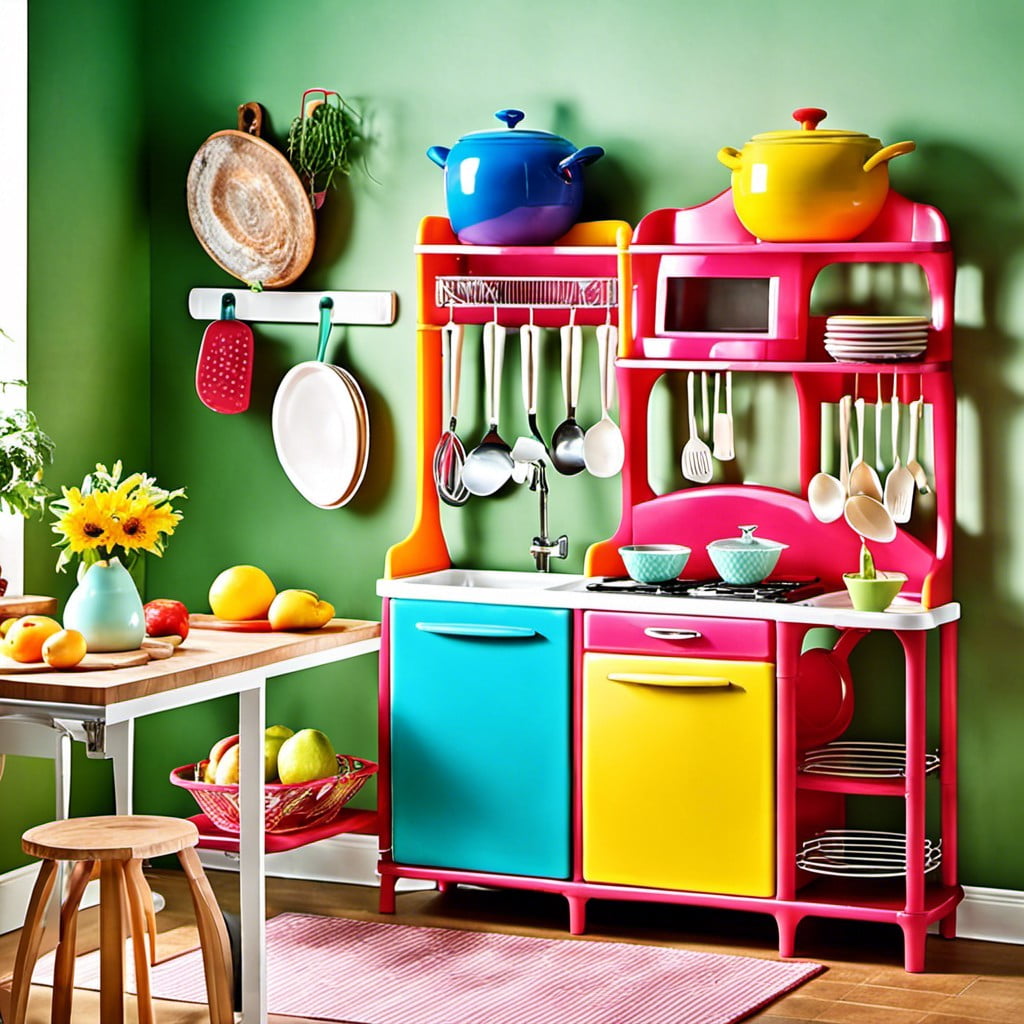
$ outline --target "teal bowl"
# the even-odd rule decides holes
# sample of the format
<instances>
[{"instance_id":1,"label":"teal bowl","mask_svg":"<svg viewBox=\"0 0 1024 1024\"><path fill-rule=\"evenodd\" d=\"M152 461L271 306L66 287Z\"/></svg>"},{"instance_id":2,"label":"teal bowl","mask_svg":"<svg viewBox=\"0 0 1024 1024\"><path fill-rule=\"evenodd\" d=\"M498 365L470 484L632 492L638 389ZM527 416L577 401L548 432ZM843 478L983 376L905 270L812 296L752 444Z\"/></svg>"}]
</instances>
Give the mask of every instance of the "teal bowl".
<instances>
[{"instance_id":1,"label":"teal bowl","mask_svg":"<svg viewBox=\"0 0 1024 1024\"><path fill-rule=\"evenodd\" d=\"M665 582L678 578L685 566L691 552L690 548L679 545L661 544L623 546L618 549L630 578L638 582L650 584Z\"/></svg>"}]
</instances>

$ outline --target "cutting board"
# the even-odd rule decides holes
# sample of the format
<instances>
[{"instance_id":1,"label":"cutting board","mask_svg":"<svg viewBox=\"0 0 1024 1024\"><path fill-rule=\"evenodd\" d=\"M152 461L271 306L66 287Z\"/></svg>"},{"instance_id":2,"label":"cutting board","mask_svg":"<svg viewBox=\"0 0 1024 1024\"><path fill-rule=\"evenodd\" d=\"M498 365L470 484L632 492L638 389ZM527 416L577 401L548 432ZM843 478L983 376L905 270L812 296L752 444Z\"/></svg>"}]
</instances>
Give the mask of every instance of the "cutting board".
<instances>
[{"instance_id":1,"label":"cutting board","mask_svg":"<svg viewBox=\"0 0 1024 1024\"><path fill-rule=\"evenodd\" d=\"M0 621L9 618L32 614L53 616L57 612L58 603L56 599L51 597L30 595L14 595L0 597Z\"/></svg>"},{"instance_id":2,"label":"cutting board","mask_svg":"<svg viewBox=\"0 0 1024 1024\"><path fill-rule=\"evenodd\" d=\"M209 614L194 613L189 616L190 627L200 629L213 629L242 632L273 632L272 628L268 619L236 620L221 619Z\"/></svg>"},{"instance_id":3,"label":"cutting board","mask_svg":"<svg viewBox=\"0 0 1024 1024\"><path fill-rule=\"evenodd\" d=\"M147 664L150 660L150 654L142 649L134 651L86 654L80 664L68 669L55 669L42 661L37 662L21 663L0 654L0 675L52 672L75 672L122 668Z\"/></svg>"}]
</instances>

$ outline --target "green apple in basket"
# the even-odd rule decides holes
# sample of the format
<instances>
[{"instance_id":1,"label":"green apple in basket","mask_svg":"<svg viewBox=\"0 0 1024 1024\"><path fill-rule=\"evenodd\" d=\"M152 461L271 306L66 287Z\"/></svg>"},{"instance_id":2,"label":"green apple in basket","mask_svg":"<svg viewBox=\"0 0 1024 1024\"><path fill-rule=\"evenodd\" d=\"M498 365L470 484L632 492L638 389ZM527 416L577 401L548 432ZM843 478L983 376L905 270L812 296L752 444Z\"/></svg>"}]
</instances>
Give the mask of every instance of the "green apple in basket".
<instances>
[{"instance_id":1,"label":"green apple in basket","mask_svg":"<svg viewBox=\"0 0 1024 1024\"><path fill-rule=\"evenodd\" d=\"M277 760L278 774L282 783L291 784L311 781L339 774L336 754L330 740L323 732L313 729L302 729L284 740L280 748Z\"/></svg>"},{"instance_id":2,"label":"green apple in basket","mask_svg":"<svg viewBox=\"0 0 1024 1024\"><path fill-rule=\"evenodd\" d=\"M264 752L265 782L274 782L279 778L278 767L279 754L281 747L287 739L294 735L294 731L285 725L275 725L265 729Z\"/></svg>"}]
</instances>

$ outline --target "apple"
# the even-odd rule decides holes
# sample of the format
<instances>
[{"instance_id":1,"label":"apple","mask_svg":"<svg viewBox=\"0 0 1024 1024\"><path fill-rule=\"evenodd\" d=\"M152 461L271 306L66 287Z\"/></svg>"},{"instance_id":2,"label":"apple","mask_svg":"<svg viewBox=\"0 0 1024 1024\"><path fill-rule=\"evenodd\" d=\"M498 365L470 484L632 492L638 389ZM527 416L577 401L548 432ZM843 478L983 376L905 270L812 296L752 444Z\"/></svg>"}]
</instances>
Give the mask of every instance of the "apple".
<instances>
[{"instance_id":1,"label":"apple","mask_svg":"<svg viewBox=\"0 0 1024 1024\"><path fill-rule=\"evenodd\" d=\"M238 745L240 738L237 734L220 739L211 749L204 777L204 781L211 783L215 781L215 777L218 764L225 753L232 747Z\"/></svg>"},{"instance_id":2,"label":"apple","mask_svg":"<svg viewBox=\"0 0 1024 1024\"><path fill-rule=\"evenodd\" d=\"M267 615L272 629L277 630L296 630L317 629L326 624L334 615L334 608L329 602L320 600L317 594L308 590L290 589L282 591L276 595L269 608Z\"/></svg>"},{"instance_id":3,"label":"apple","mask_svg":"<svg viewBox=\"0 0 1024 1024\"><path fill-rule=\"evenodd\" d=\"M146 634L151 637L180 636L183 640L187 637L189 630L189 611L182 602L171 599L156 599L145 603L144 608Z\"/></svg>"},{"instance_id":4,"label":"apple","mask_svg":"<svg viewBox=\"0 0 1024 1024\"><path fill-rule=\"evenodd\" d=\"M214 780L217 785L226 785L237 784L239 780L240 744L235 744L226 750L217 763Z\"/></svg>"},{"instance_id":5,"label":"apple","mask_svg":"<svg viewBox=\"0 0 1024 1024\"><path fill-rule=\"evenodd\" d=\"M283 725L275 725L265 729L264 750L264 782L272 782L278 779L278 760L280 748L287 739L293 735L293 730Z\"/></svg>"},{"instance_id":6,"label":"apple","mask_svg":"<svg viewBox=\"0 0 1024 1024\"><path fill-rule=\"evenodd\" d=\"M335 752L330 740L322 731L304 728L285 740L278 753L278 772L282 783L290 784L317 780L338 774L338 764Z\"/></svg>"}]
</instances>

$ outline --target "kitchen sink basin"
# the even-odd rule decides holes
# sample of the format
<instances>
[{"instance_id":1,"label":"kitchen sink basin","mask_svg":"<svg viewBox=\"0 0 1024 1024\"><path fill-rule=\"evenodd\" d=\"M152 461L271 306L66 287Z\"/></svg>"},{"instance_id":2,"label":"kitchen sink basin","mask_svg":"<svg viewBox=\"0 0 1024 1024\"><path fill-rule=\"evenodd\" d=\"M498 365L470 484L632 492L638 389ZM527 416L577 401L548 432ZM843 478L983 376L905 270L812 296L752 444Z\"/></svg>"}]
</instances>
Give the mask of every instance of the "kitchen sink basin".
<instances>
[{"instance_id":1,"label":"kitchen sink basin","mask_svg":"<svg viewBox=\"0 0 1024 1024\"><path fill-rule=\"evenodd\" d=\"M403 578L394 582L412 586L443 587L495 590L545 590L558 589L578 582L582 577L569 575L522 571L481 570L452 568L422 575Z\"/></svg>"}]
</instances>

